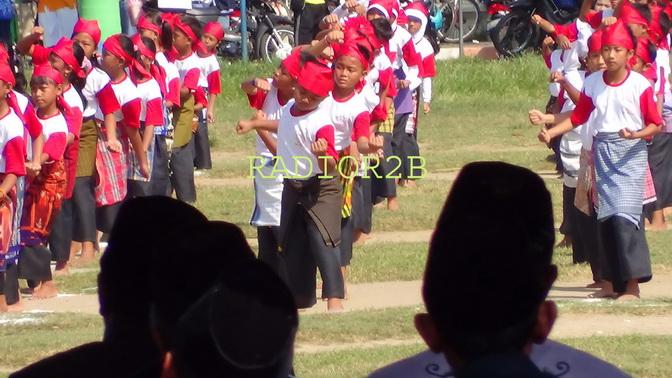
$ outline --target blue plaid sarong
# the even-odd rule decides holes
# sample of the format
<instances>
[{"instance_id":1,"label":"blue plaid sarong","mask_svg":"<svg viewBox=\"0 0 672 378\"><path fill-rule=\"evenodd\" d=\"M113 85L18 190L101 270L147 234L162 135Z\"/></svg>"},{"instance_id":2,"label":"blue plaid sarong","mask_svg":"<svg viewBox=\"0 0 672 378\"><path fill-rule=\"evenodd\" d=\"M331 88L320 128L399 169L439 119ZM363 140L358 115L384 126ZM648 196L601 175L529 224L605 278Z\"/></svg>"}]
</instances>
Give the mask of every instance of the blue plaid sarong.
<instances>
[{"instance_id":1,"label":"blue plaid sarong","mask_svg":"<svg viewBox=\"0 0 672 378\"><path fill-rule=\"evenodd\" d=\"M597 217L599 221L614 215L623 216L628 219L640 219L643 209L643 201L646 171L648 158L646 142L641 139L631 140L622 138L616 133L598 133L594 138L594 159L596 179L596 188L598 195L598 202Z\"/></svg>"}]
</instances>

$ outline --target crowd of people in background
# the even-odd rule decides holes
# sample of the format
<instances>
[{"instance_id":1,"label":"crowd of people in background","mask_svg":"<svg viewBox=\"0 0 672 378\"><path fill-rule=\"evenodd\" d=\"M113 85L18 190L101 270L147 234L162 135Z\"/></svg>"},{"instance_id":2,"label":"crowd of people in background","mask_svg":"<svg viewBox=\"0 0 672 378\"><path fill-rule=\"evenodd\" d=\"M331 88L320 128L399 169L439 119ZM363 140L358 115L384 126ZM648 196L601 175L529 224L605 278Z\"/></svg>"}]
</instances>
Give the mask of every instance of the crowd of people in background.
<instances>
[{"instance_id":1,"label":"crowd of people in background","mask_svg":"<svg viewBox=\"0 0 672 378\"><path fill-rule=\"evenodd\" d=\"M17 52L31 58L34 69L29 83L30 95L23 92L20 73L11 72L6 53L1 56L7 96L3 99L7 134L3 140L3 179L2 286L3 302L12 310L22 309L18 279L27 279L28 288L20 290L36 299L54 297L58 292L53 275L67 274L70 263L85 264L101 251L101 237L112 230L120 204L138 196L171 195L187 203L196 202L195 172L212 168L207 125L215 122L216 97L221 91L220 65L215 51L225 33L218 21L202 25L192 16L144 9L136 20L137 35L114 34L103 41L96 20L77 19L70 36L47 42L48 26L39 26L15 44ZM276 70L241 83L242 96L246 95L255 115L236 124L237 133L255 132L258 158L254 164L255 205L250 224L258 227L259 258L270 265L288 284L300 309L316 304L317 267L322 278L322 296L329 310L342 311L353 244L370 232L373 205L378 203L392 211L397 210L396 185L411 186L424 168L418 165L417 123L419 111L430 112L431 79L436 73L433 50L424 35L429 13L422 2L413 2L402 9L396 0L374 0L367 6L349 1L319 21L319 32L281 61ZM57 262L54 274L49 267L52 260Z\"/></svg>"},{"instance_id":2,"label":"crowd of people in background","mask_svg":"<svg viewBox=\"0 0 672 378\"><path fill-rule=\"evenodd\" d=\"M565 236L563 243L572 248L574 263L589 262L594 280L587 287L600 289L590 297L629 300L639 298L639 284L651 280L652 271L645 230L666 230L664 210L672 205L672 154L670 121L672 98L670 90L670 21L672 10L670 3L644 0L583 2L579 19L569 25L554 25L535 14L531 19L550 35L544 42L544 58L551 73L549 89L551 96L546 112L531 109L529 116L531 123L545 125L538 138L555 150L558 170L563 174L563 222L560 230Z\"/></svg>"}]
</instances>

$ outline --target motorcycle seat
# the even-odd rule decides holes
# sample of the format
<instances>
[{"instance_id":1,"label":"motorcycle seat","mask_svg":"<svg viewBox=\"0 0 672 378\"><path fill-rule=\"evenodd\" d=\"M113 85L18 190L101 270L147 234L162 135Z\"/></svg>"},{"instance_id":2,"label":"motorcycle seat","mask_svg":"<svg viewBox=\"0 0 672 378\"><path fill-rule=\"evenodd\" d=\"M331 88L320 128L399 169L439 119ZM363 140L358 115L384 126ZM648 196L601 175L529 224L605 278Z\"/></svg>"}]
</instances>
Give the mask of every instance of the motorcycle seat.
<instances>
[{"instance_id":1,"label":"motorcycle seat","mask_svg":"<svg viewBox=\"0 0 672 378\"><path fill-rule=\"evenodd\" d=\"M185 11L186 14L191 15L196 17L203 16L217 17L219 16L221 12L218 8L214 7L209 7L207 8L199 8L189 9Z\"/></svg>"}]
</instances>

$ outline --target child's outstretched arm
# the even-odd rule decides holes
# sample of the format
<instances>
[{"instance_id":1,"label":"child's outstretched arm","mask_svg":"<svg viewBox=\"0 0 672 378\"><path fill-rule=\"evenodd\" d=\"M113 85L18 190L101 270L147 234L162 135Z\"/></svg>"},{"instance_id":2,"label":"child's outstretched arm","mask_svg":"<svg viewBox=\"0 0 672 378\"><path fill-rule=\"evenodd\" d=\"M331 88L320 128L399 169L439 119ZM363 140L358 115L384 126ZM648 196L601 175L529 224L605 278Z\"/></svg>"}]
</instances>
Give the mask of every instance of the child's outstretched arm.
<instances>
[{"instance_id":1,"label":"child's outstretched arm","mask_svg":"<svg viewBox=\"0 0 672 378\"><path fill-rule=\"evenodd\" d=\"M344 35L343 31L339 30L331 30L322 38L316 42L310 45L305 45L301 50L307 52L316 57L321 56L325 51L333 43L343 43L344 39Z\"/></svg>"},{"instance_id":2,"label":"child's outstretched arm","mask_svg":"<svg viewBox=\"0 0 672 378\"><path fill-rule=\"evenodd\" d=\"M263 130L268 131L277 132L279 122L276 120L255 119L251 120L241 120L237 123L236 130L237 134L244 134L253 130Z\"/></svg>"},{"instance_id":3,"label":"child's outstretched arm","mask_svg":"<svg viewBox=\"0 0 672 378\"><path fill-rule=\"evenodd\" d=\"M531 124L539 126L549 124L556 124L561 122L571 117L572 111L556 114L552 114L544 113L536 109L533 109L528 112L528 117Z\"/></svg>"},{"instance_id":4,"label":"child's outstretched arm","mask_svg":"<svg viewBox=\"0 0 672 378\"><path fill-rule=\"evenodd\" d=\"M567 94L570 99L574 104L578 104L581 95L581 91L577 89L570 83L566 79L562 72L553 72L551 75L551 82L554 82L560 84Z\"/></svg>"},{"instance_id":5,"label":"child's outstretched arm","mask_svg":"<svg viewBox=\"0 0 672 378\"><path fill-rule=\"evenodd\" d=\"M19 40L16 45L16 49L20 54L32 56L35 44L36 46L42 38L44 34L44 29L39 26L33 28L31 34Z\"/></svg>"}]
</instances>

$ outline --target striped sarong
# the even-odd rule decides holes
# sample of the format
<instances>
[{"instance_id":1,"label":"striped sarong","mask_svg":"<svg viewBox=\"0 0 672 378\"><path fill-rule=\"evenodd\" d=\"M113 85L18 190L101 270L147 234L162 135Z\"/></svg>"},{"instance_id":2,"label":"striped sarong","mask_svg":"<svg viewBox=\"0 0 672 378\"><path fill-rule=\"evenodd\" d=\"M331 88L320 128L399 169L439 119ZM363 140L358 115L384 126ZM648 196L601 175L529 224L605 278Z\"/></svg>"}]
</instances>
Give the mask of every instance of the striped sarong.
<instances>
[{"instance_id":1,"label":"striped sarong","mask_svg":"<svg viewBox=\"0 0 672 378\"><path fill-rule=\"evenodd\" d=\"M648 159L646 142L640 139L632 140L622 138L616 133L598 133L594 138L593 146L596 181L596 188L598 196L597 219L602 220L617 214L625 215L634 219L640 219L643 209L643 204L645 180Z\"/></svg>"},{"instance_id":2,"label":"striped sarong","mask_svg":"<svg viewBox=\"0 0 672 378\"><path fill-rule=\"evenodd\" d=\"M126 197L127 191L127 171L126 160L123 147L121 152L114 152L109 150L106 145L107 139L105 131L98 127L99 137L97 143L97 150L95 166L96 167L97 179L95 190L96 206L100 207L115 204L121 202Z\"/></svg>"},{"instance_id":3,"label":"striped sarong","mask_svg":"<svg viewBox=\"0 0 672 378\"><path fill-rule=\"evenodd\" d=\"M340 160L345 156L349 156L349 148L348 148L340 153L338 165L339 179L342 189L343 201L341 211L342 218L349 218L352 214L352 191L354 182L354 178L356 175L358 166L352 159L348 158L344 160Z\"/></svg>"},{"instance_id":4,"label":"striped sarong","mask_svg":"<svg viewBox=\"0 0 672 378\"><path fill-rule=\"evenodd\" d=\"M141 173L139 163L132 145L126 138L122 142L126 156L126 162L128 171L127 174L127 178L130 180L145 182L151 181L151 171L153 167L154 153L154 143L155 138L152 138L152 141L150 145L146 154L147 159L150 170L150 178L145 178Z\"/></svg>"}]
</instances>

